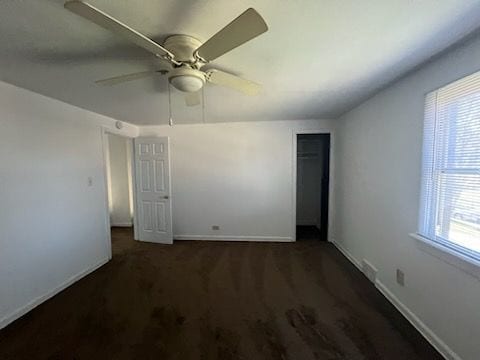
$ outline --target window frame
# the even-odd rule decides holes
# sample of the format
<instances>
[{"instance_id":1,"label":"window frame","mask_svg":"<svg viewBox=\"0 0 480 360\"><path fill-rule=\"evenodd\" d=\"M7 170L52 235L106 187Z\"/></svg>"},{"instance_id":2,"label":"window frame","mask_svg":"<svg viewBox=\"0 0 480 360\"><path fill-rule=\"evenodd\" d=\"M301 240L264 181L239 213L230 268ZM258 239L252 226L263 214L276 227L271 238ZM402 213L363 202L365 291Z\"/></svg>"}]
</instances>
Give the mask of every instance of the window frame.
<instances>
[{"instance_id":1,"label":"window frame","mask_svg":"<svg viewBox=\"0 0 480 360\"><path fill-rule=\"evenodd\" d=\"M424 106L421 166L421 184L418 223L417 232L410 234L419 244L422 249L443 260L464 270L480 279L480 252L458 244L441 236L436 235L435 226L430 223L436 224L439 211L444 211L438 208L438 189L436 194L432 194L433 188L438 188L439 175L447 173L452 174L480 174L480 169L469 169L441 167L436 168L436 148L437 120L438 112L437 103L439 91L450 85L476 75L480 75L480 70L471 74L464 76L449 83L427 92L424 97ZM434 110L430 113L428 113L429 106L428 101L428 96L435 96L434 103ZM427 120L429 115L434 117L433 122L433 129L427 129ZM430 156L431 166L430 173L426 172L426 156ZM431 138L427 140L426 132L428 130L433 131ZM431 145L426 141L431 140ZM430 155L426 155L428 150Z\"/></svg>"}]
</instances>

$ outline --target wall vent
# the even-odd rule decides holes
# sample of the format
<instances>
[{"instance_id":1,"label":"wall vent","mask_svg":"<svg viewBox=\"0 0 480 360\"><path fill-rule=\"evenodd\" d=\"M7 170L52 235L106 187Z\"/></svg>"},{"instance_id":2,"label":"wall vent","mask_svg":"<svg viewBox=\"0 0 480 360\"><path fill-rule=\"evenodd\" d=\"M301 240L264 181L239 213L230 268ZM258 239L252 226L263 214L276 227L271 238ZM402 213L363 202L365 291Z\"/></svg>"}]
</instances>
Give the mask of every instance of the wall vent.
<instances>
[{"instance_id":1,"label":"wall vent","mask_svg":"<svg viewBox=\"0 0 480 360\"><path fill-rule=\"evenodd\" d=\"M362 262L362 270L365 275L371 282L375 284L378 270L369 262L365 259L363 259Z\"/></svg>"}]
</instances>

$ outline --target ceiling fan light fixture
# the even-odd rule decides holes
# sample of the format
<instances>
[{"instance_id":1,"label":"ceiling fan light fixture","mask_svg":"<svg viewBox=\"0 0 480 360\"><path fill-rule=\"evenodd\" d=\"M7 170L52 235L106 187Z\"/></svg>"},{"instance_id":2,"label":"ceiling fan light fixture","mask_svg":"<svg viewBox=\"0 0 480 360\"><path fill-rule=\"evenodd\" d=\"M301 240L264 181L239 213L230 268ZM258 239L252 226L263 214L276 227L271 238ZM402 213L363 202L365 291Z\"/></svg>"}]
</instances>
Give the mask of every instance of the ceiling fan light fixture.
<instances>
[{"instance_id":1,"label":"ceiling fan light fixture","mask_svg":"<svg viewBox=\"0 0 480 360\"><path fill-rule=\"evenodd\" d=\"M183 92L187 92L187 93L199 91L204 85L206 81L204 73L200 71L194 69L188 68L178 68L170 71L169 81L175 88Z\"/></svg>"},{"instance_id":2,"label":"ceiling fan light fixture","mask_svg":"<svg viewBox=\"0 0 480 360\"><path fill-rule=\"evenodd\" d=\"M201 79L195 76L185 75L181 76L178 76L170 79L171 84L177 89L184 92L195 92L199 90L203 87L204 83Z\"/></svg>"}]
</instances>

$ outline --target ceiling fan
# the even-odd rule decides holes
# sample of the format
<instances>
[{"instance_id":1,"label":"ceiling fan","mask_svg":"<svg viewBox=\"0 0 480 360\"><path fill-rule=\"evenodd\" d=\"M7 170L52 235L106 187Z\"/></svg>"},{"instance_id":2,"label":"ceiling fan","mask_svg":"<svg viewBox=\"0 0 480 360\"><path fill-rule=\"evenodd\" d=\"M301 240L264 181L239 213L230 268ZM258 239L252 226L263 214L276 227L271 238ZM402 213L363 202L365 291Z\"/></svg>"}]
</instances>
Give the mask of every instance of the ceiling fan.
<instances>
[{"instance_id":1,"label":"ceiling fan","mask_svg":"<svg viewBox=\"0 0 480 360\"><path fill-rule=\"evenodd\" d=\"M261 16L252 8L248 9L205 42L203 43L191 36L185 35L174 35L167 37L161 45L102 11L85 2L77 0L71 0L64 4L65 8L78 15L138 45L166 62L166 67L159 70L141 72L113 77L96 81L97 84L106 85L113 85L159 74L168 76L169 83L178 90L186 93L186 104L191 107L200 103L199 91L208 83L225 86L241 92L247 95L256 95L261 90L261 85L217 69L209 68L203 71L202 68L211 61L267 31L267 25Z\"/></svg>"}]
</instances>

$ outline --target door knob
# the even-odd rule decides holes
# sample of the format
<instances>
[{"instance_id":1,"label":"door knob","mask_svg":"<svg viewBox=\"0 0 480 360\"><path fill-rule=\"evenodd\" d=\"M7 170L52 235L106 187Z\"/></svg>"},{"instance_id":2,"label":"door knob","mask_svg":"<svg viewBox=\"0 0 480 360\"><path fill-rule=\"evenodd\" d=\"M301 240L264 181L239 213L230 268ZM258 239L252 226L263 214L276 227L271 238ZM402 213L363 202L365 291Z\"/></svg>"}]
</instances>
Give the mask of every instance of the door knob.
<instances>
[{"instance_id":1,"label":"door knob","mask_svg":"<svg viewBox=\"0 0 480 360\"><path fill-rule=\"evenodd\" d=\"M163 199L169 199L169 196L163 196Z\"/></svg>"}]
</instances>

